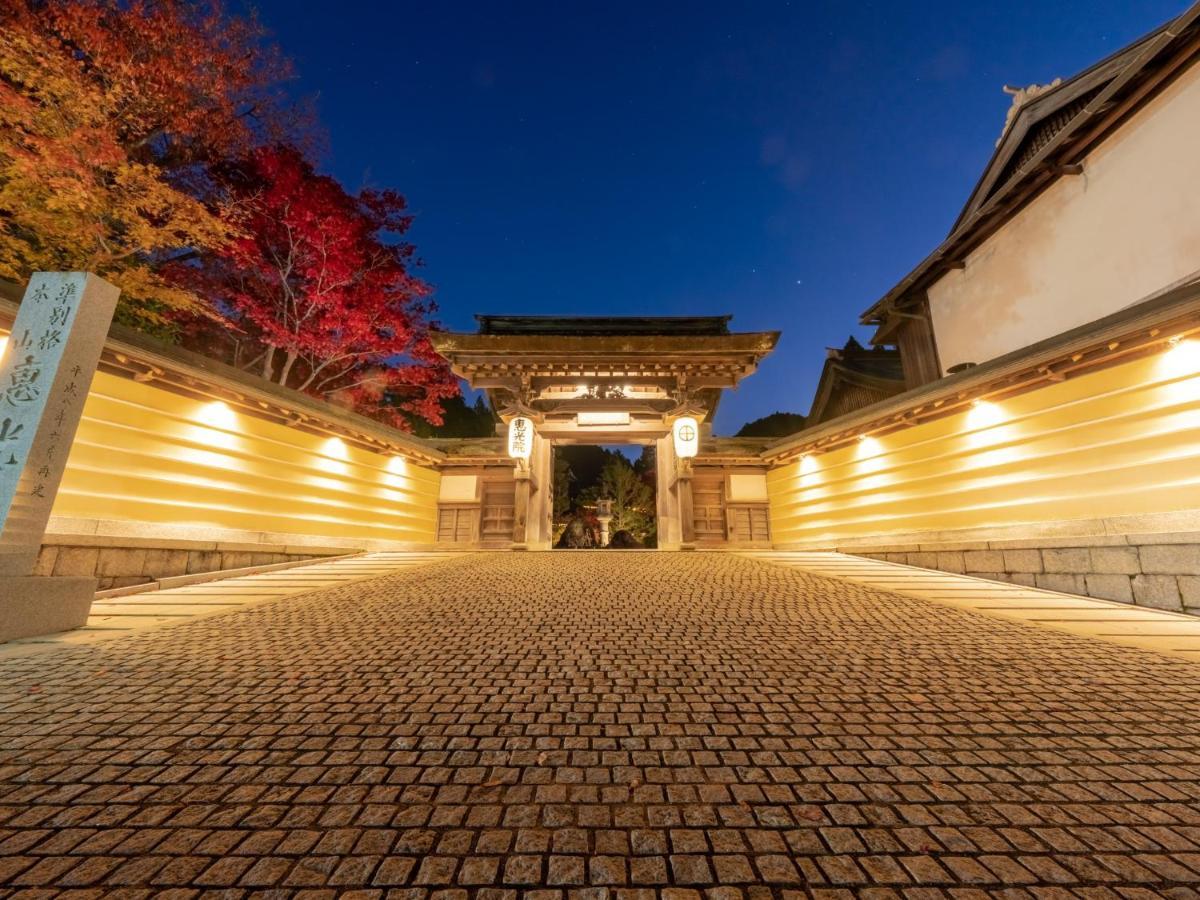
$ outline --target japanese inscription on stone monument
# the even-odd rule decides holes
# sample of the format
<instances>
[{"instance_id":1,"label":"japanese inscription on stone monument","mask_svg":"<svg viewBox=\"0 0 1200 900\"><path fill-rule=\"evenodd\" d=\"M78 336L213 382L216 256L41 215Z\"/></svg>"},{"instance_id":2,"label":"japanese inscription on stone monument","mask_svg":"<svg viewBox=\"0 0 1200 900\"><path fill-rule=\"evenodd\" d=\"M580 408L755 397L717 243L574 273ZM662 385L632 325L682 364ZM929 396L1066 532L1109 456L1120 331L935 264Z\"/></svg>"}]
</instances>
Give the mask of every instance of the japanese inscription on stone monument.
<instances>
[{"instance_id":1,"label":"japanese inscription on stone monument","mask_svg":"<svg viewBox=\"0 0 1200 900\"><path fill-rule=\"evenodd\" d=\"M32 277L14 323L5 354L0 360L0 575L27 575L33 568L93 375L101 354L118 295L117 288L88 273L37 273Z\"/></svg>"}]
</instances>

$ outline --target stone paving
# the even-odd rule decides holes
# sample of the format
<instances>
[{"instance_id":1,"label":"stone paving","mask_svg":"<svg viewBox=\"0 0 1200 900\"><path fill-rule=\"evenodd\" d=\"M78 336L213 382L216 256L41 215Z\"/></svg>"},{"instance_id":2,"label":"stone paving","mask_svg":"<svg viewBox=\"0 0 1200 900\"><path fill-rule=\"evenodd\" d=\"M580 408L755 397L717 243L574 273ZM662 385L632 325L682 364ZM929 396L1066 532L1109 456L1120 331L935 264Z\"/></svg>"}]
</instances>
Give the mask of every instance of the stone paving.
<instances>
[{"instance_id":1,"label":"stone paving","mask_svg":"<svg viewBox=\"0 0 1200 900\"><path fill-rule=\"evenodd\" d=\"M127 638L0 661L0 897L386 896L412 900L642 900L727 900L775 897L1196 897L1200 873L1200 668L1188 661L887 593L734 555L598 551L469 555Z\"/></svg>"}]
</instances>

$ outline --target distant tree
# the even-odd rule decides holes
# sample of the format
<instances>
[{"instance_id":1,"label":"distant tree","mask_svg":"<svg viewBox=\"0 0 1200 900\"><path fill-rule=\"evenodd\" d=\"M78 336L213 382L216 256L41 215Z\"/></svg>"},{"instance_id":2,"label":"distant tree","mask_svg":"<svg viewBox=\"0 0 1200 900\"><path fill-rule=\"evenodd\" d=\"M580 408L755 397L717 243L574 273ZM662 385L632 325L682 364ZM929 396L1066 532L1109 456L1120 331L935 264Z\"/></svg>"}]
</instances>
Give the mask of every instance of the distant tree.
<instances>
[{"instance_id":1,"label":"distant tree","mask_svg":"<svg viewBox=\"0 0 1200 900\"><path fill-rule=\"evenodd\" d=\"M496 418L481 394L472 405L468 405L460 394L441 400L443 424L433 425L421 418L412 415L408 416L414 434L421 437L442 438L460 438L487 437L495 435Z\"/></svg>"},{"instance_id":2,"label":"distant tree","mask_svg":"<svg viewBox=\"0 0 1200 900\"><path fill-rule=\"evenodd\" d=\"M571 487L575 479L568 456L556 451L563 449L558 447L554 454L553 487L553 515L556 521L565 516L572 509L571 498Z\"/></svg>"},{"instance_id":3,"label":"distant tree","mask_svg":"<svg viewBox=\"0 0 1200 900\"><path fill-rule=\"evenodd\" d=\"M613 518L610 524L610 532L625 530L640 538L646 535L652 527L655 519L655 492L638 474L631 463L620 454L613 454L602 470L598 482L587 491L586 501L593 503L600 498L613 499Z\"/></svg>"},{"instance_id":4,"label":"distant tree","mask_svg":"<svg viewBox=\"0 0 1200 900\"><path fill-rule=\"evenodd\" d=\"M227 15L216 0L8 0L0 5L0 276L24 281L35 270L88 269L108 278L122 289L120 319L153 330L168 326L168 308L203 309L195 290L160 276L163 263L196 250L220 248L230 238L230 226L204 201L207 167L215 160L247 153L267 134L293 133L292 119L284 115L278 87L289 71L254 19Z\"/></svg>"},{"instance_id":5,"label":"distant tree","mask_svg":"<svg viewBox=\"0 0 1200 900\"><path fill-rule=\"evenodd\" d=\"M596 485L604 468L612 458L618 454L603 447L594 445L563 445L555 448L555 456L566 460L570 468L572 475L569 493L569 509L574 509L579 505L584 491Z\"/></svg>"},{"instance_id":6,"label":"distant tree","mask_svg":"<svg viewBox=\"0 0 1200 900\"><path fill-rule=\"evenodd\" d=\"M274 382L376 416L400 428L410 428L409 415L440 425L443 401L459 393L458 381L427 340L433 306L430 287L410 272L415 249L401 239L411 222L403 197L393 191L349 193L334 179L319 175L296 149L278 146L258 149L242 160L213 168L228 226L240 236L223 247L203 254L198 264L181 263L168 270L178 284L209 299L225 320L220 329L196 318L185 331L185 341L209 353L223 347L228 358ZM253 349L247 353L239 345L248 343Z\"/></svg>"},{"instance_id":7,"label":"distant tree","mask_svg":"<svg viewBox=\"0 0 1200 900\"><path fill-rule=\"evenodd\" d=\"M789 435L801 430L805 427L806 417L800 414L785 412L776 412L744 424L737 433L736 437L781 437Z\"/></svg>"},{"instance_id":8,"label":"distant tree","mask_svg":"<svg viewBox=\"0 0 1200 900\"><path fill-rule=\"evenodd\" d=\"M655 484L657 472L656 449L654 444L648 444L643 446L639 457L633 464L635 470L642 479L653 485Z\"/></svg>"}]
</instances>

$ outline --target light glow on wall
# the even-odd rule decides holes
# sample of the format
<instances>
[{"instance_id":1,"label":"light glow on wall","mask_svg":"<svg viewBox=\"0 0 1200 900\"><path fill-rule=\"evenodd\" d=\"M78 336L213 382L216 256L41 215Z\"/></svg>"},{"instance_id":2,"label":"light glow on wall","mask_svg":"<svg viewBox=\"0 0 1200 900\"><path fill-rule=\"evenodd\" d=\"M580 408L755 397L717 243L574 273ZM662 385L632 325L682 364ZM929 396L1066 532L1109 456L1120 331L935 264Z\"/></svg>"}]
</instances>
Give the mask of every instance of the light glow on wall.
<instances>
[{"instance_id":1,"label":"light glow on wall","mask_svg":"<svg viewBox=\"0 0 1200 900\"><path fill-rule=\"evenodd\" d=\"M966 425L972 429L980 429L989 428L999 424L1004 420L1004 415L1000 407L994 403L983 400L975 400L968 411L966 417Z\"/></svg>"},{"instance_id":2,"label":"light glow on wall","mask_svg":"<svg viewBox=\"0 0 1200 900\"><path fill-rule=\"evenodd\" d=\"M1169 347L1163 358L1164 364L1167 372L1177 377L1200 373L1200 341L1189 339L1176 338L1169 342Z\"/></svg>"},{"instance_id":3,"label":"light glow on wall","mask_svg":"<svg viewBox=\"0 0 1200 900\"><path fill-rule=\"evenodd\" d=\"M334 436L325 440L321 446L321 454L336 460L348 460L349 456L349 449L345 442L339 437Z\"/></svg>"},{"instance_id":4,"label":"light glow on wall","mask_svg":"<svg viewBox=\"0 0 1200 900\"><path fill-rule=\"evenodd\" d=\"M2 361L6 352L8 343L8 337L0 336L0 361Z\"/></svg>"},{"instance_id":5,"label":"light glow on wall","mask_svg":"<svg viewBox=\"0 0 1200 900\"><path fill-rule=\"evenodd\" d=\"M802 455L799 461L799 483L802 488L807 488L815 486L820 481L819 468L819 463L814 455L806 453Z\"/></svg>"},{"instance_id":6,"label":"light glow on wall","mask_svg":"<svg viewBox=\"0 0 1200 900\"><path fill-rule=\"evenodd\" d=\"M1188 404L1192 407L1180 410L1172 416L1172 427L1180 430L1200 428L1200 410L1193 405L1200 399L1200 340L1176 338L1171 341L1167 350L1159 359L1158 372L1165 382L1161 388L1166 399L1173 405Z\"/></svg>"},{"instance_id":7,"label":"light glow on wall","mask_svg":"<svg viewBox=\"0 0 1200 900\"><path fill-rule=\"evenodd\" d=\"M1200 480L1195 476L1200 455L1200 345L1168 349L1164 334L1160 352L1046 384L991 403L996 409L977 412L962 406L955 415L914 424L880 438L886 450L880 457L863 459L867 449L860 442L819 455L821 484L812 486L791 467L776 466L768 475L773 537L778 547L827 546L849 539L922 535L980 528L1022 526L1034 522L1078 522L1105 517L1157 515L1200 508Z\"/></svg>"},{"instance_id":8,"label":"light glow on wall","mask_svg":"<svg viewBox=\"0 0 1200 900\"><path fill-rule=\"evenodd\" d=\"M213 401L201 407L196 418L202 424L209 427L227 430L234 430L237 424L237 413L223 401Z\"/></svg>"},{"instance_id":9,"label":"light glow on wall","mask_svg":"<svg viewBox=\"0 0 1200 900\"><path fill-rule=\"evenodd\" d=\"M672 433L675 452L678 457L682 459L694 458L698 454L699 442L699 424L695 418L688 416L683 416L676 419L672 424Z\"/></svg>"},{"instance_id":10,"label":"light glow on wall","mask_svg":"<svg viewBox=\"0 0 1200 900\"><path fill-rule=\"evenodd\" d=\"M885 461L883 444L876 438L865 434L860 436L856 448L859 471L863 473L874 473L884 467ZM863 478L862 487L872 490L876 490L890 483L891 478L882 474L874 474Z\"/></svg>"},{"instance_id":11,"label":"light glow on wall","mask_svg":"<svg viewBox=\"0 0 1200 900\"><path fill-rule=\"evenodd\" d=\"M1018 454L1013 447L1000 447L989 450L983 449L990 446L1011 442L1016 438L1016 429L1011 425L1003 425L1007 417L1002 407L992 402L981 400L975 400L965 416L967 446L978 451L965 458L963 468L971 469L1001 466L1018 458Z\"/></svg>"},{"instance_id":12,"label":"light glow on wall","mask_svg":"<svg viewBox=\"0 0 1200 900\"><path fill-rule=\"evenodd\" d=\"M883 446L879 440L871 436L863 434L859 436L858 449L858 458L865 459L879 456L883 451Z\"/></svg>"},{"instance_id":13,"label":"light glow on wall","mask_svg":"<svg viewBox=\"0 0 1200 900\"><path fill-rule=\"evenodd\" d=\"M345 475L349 470L347 463L349 459L349 448L340 437L334 436L327 439L321 444L317 461L318 467L329 473Z\"/></svg>"},{"instance_id":14,"label":"light glow on wall","mask_svg":"<svg viewBox=\"0 0 1200 900\"><path fill-rule=\"evenodd\" d=\"M382 494L386 499L403 502L405 495L395 492L408 486L408 461L405 457L397 455L389 458L386 463L382 479L385 489Z\"/></svg>"},{"instance_id":15,"label":"light glow on wall","mask_svg":"<svg viewBox=\"0 0 1200 900\"><path fill-rule=\"evenodd\" d=\"M187 443L196 446L185 446L178 453L178 457L183 461L198 465L227 470L239 468L240 463L237 457L221 451L231 451L239 448L241 441L238 431L238 413L222 401L216 400L200 405L189 417L195 424L186 425L181 436Z\"/></svg>"}]
</instances>

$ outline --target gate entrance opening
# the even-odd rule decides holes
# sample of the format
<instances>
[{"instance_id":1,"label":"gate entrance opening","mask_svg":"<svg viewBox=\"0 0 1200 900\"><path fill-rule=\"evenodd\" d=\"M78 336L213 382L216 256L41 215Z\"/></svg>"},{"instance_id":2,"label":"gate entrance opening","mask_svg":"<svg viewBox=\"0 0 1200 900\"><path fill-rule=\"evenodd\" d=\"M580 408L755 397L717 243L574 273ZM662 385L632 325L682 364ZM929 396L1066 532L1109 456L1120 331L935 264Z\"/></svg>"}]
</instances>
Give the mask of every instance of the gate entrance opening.
<instances>
[{"instance_id":1,"label":"gate entrance opening","mask_svg":"<svg viewBox=\"0 0 1200 900\"><path fill-rule=\"evenodd\" d=\"M654 451L652 446L623 445L606 447L594 445L560 443L553 445L553 547L563 549L653 549L657 543L656 477Z\"/></svg>"}]
</instances>

